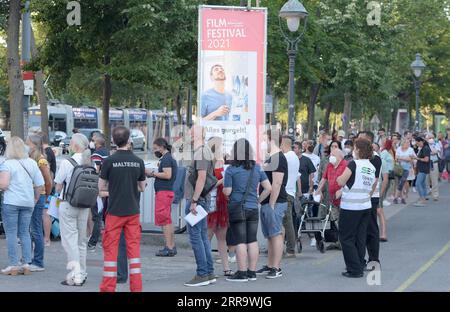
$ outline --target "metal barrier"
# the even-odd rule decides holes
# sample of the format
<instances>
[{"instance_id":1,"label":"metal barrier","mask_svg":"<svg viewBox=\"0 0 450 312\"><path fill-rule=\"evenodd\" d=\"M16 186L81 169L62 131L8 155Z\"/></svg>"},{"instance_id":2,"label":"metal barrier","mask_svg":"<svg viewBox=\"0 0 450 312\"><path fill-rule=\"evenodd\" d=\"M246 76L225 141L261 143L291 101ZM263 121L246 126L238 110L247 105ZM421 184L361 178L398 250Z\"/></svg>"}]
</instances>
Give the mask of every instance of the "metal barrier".
<instances>
[{"instance_id":1,"label":"metal barrier","mask_svg":"<svg viewBox=\"0 0 450 312\"><path fill-rule=\"evenodd\" d=\"M140 203L140 220L143 232L151 232L162 233L161 228L155 225L155 202L154 181L153 177L146 180L148 184L145 191L141 194ZM172 221L176 233L182 233L185 229L184 212L185 204L185 200L180 200L180 204L173 204L171 214L172 212Z\"/></svg>"}]
</instances>

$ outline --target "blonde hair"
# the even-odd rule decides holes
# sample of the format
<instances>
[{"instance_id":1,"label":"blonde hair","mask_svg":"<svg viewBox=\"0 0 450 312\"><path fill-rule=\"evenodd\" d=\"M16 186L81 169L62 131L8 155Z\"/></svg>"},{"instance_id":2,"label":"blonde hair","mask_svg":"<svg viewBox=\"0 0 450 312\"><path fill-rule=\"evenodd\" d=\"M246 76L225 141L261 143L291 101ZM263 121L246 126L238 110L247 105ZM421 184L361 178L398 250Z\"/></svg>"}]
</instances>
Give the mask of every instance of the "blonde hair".
<instances>
[{"instance_id":1,"label":"blonde hair","mask_svg":"<svg viewBox=\"0 0 450 312\"><path fill-rule=\"evenodd\" d=\"M43 158L44 151L43 150L43 141L42 136L41 136L38 134L32 134L28 136L28 140L35 146L35 149L31 152L30 157L31 158L35 160L37 162L42 158Z\"/></svg>"},{"instance_id":2,"label":"blonde hair","mask_svg":"<svg viewBox=\"0 0 450 312\"><path fill-rule=\"evenodd\" d=\"M24 159L29 157L25 151L25 145L22 139L16 136L12 136L14 137L11 137L7 145L5 154L7 159Z\"/></svg>"},{"instance_id":3,"label":"blonde hair","mask_svg":"<svg viewBox=\"0 0 450 312\"><path fill-rule=\"evenodd\" d=\"M87 138L83 134L77 133L72 136L71 142L81 150L82 156L81 165L90 165L92 164L91 157L91 152L89 148L89 142Z\"/></svg>"}]
</instances>

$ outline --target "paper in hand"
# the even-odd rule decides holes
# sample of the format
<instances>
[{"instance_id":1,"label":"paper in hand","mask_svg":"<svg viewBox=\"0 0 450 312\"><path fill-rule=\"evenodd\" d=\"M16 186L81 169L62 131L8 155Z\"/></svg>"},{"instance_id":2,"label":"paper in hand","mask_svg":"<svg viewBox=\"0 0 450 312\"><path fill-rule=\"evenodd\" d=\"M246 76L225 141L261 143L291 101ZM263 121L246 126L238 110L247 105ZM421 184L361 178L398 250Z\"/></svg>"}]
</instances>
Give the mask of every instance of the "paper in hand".
<instances>
[{"instance_id":1,"label":"paper in hand","mask_svg":"<svg viewBox=\"0 0 450 312\"><path fill-rule=\"evenodd\" d=\"M195 215L191 212L185 216L185 221L189 223L192 227L193 226L199 222L207 216L208 214L202 206L198 205L196 207L197 215Z\"/></svg>"}]
</instances>

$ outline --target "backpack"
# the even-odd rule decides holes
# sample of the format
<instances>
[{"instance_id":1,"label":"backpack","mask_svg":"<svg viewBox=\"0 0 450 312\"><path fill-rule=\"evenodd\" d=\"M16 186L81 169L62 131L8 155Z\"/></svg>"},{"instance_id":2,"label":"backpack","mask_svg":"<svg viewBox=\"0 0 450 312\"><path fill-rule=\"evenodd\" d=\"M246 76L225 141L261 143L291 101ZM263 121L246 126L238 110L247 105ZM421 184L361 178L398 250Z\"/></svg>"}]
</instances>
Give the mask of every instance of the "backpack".
<instances>
[{"instance_id":1,"label":"backpack","mask_svg":"<svg viewBox=\"0 0 450 312\"><path fill-rule=\"evenodd\" d=\"M94 166L80 165L72 158L68 158L69 162L74 166L70 182L66 188L63 196L63 200L66 200L72 207L83 208L90 208L96 206L97 198L99 192L98 189L98 175Z\"/></svg>"}]
</instances>

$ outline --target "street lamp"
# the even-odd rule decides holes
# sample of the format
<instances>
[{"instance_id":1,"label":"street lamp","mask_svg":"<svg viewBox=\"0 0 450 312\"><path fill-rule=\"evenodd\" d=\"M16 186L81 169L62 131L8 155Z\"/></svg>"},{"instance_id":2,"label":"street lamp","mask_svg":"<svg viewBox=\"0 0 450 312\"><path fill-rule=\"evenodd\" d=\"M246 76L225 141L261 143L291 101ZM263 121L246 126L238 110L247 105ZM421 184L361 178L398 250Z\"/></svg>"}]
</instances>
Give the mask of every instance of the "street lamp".
<instances>
[{"instance_id":1,"label":"street lamp","mask_svg":"<svg viewBox=\"0 0 450 312\"><path fill-rule=\"evenodd\" d=\"M419 79L423 72L426 67L426 66L422 59L420 54L418 53L417 52L415 61L412 62L410 66L412 70L415 77L414 78L414 83L416 95L416 102L415 107L416 111L415 130L418 131L420 130L419 117L420 112L419 111L420 100L419 96L420 84L420 79Z\"/></svg>"},{"instance_id":2,"label":"street lamp","mask_svg":"<svg viewBox=\"0 0 450 312\"><path fill-rule=\"evenodd\" d=\"M280 30L287 44L287 52L289 60L289 99L288 122L288 135L292 137L295 141L295 109L294 102L295 94L294 90L295 86L294 80L295 66L295 61L299 42L305 31L306 27L308 13L303 5L297 0L289 0L284 4L279 13ZM291 34L287 33L282 25L282 18L286 21L288 30ZM294 33L298 32L302 20L304 20L303 30L297 34L297 36L293 37Z\"/></svg>"}]
</instances>

